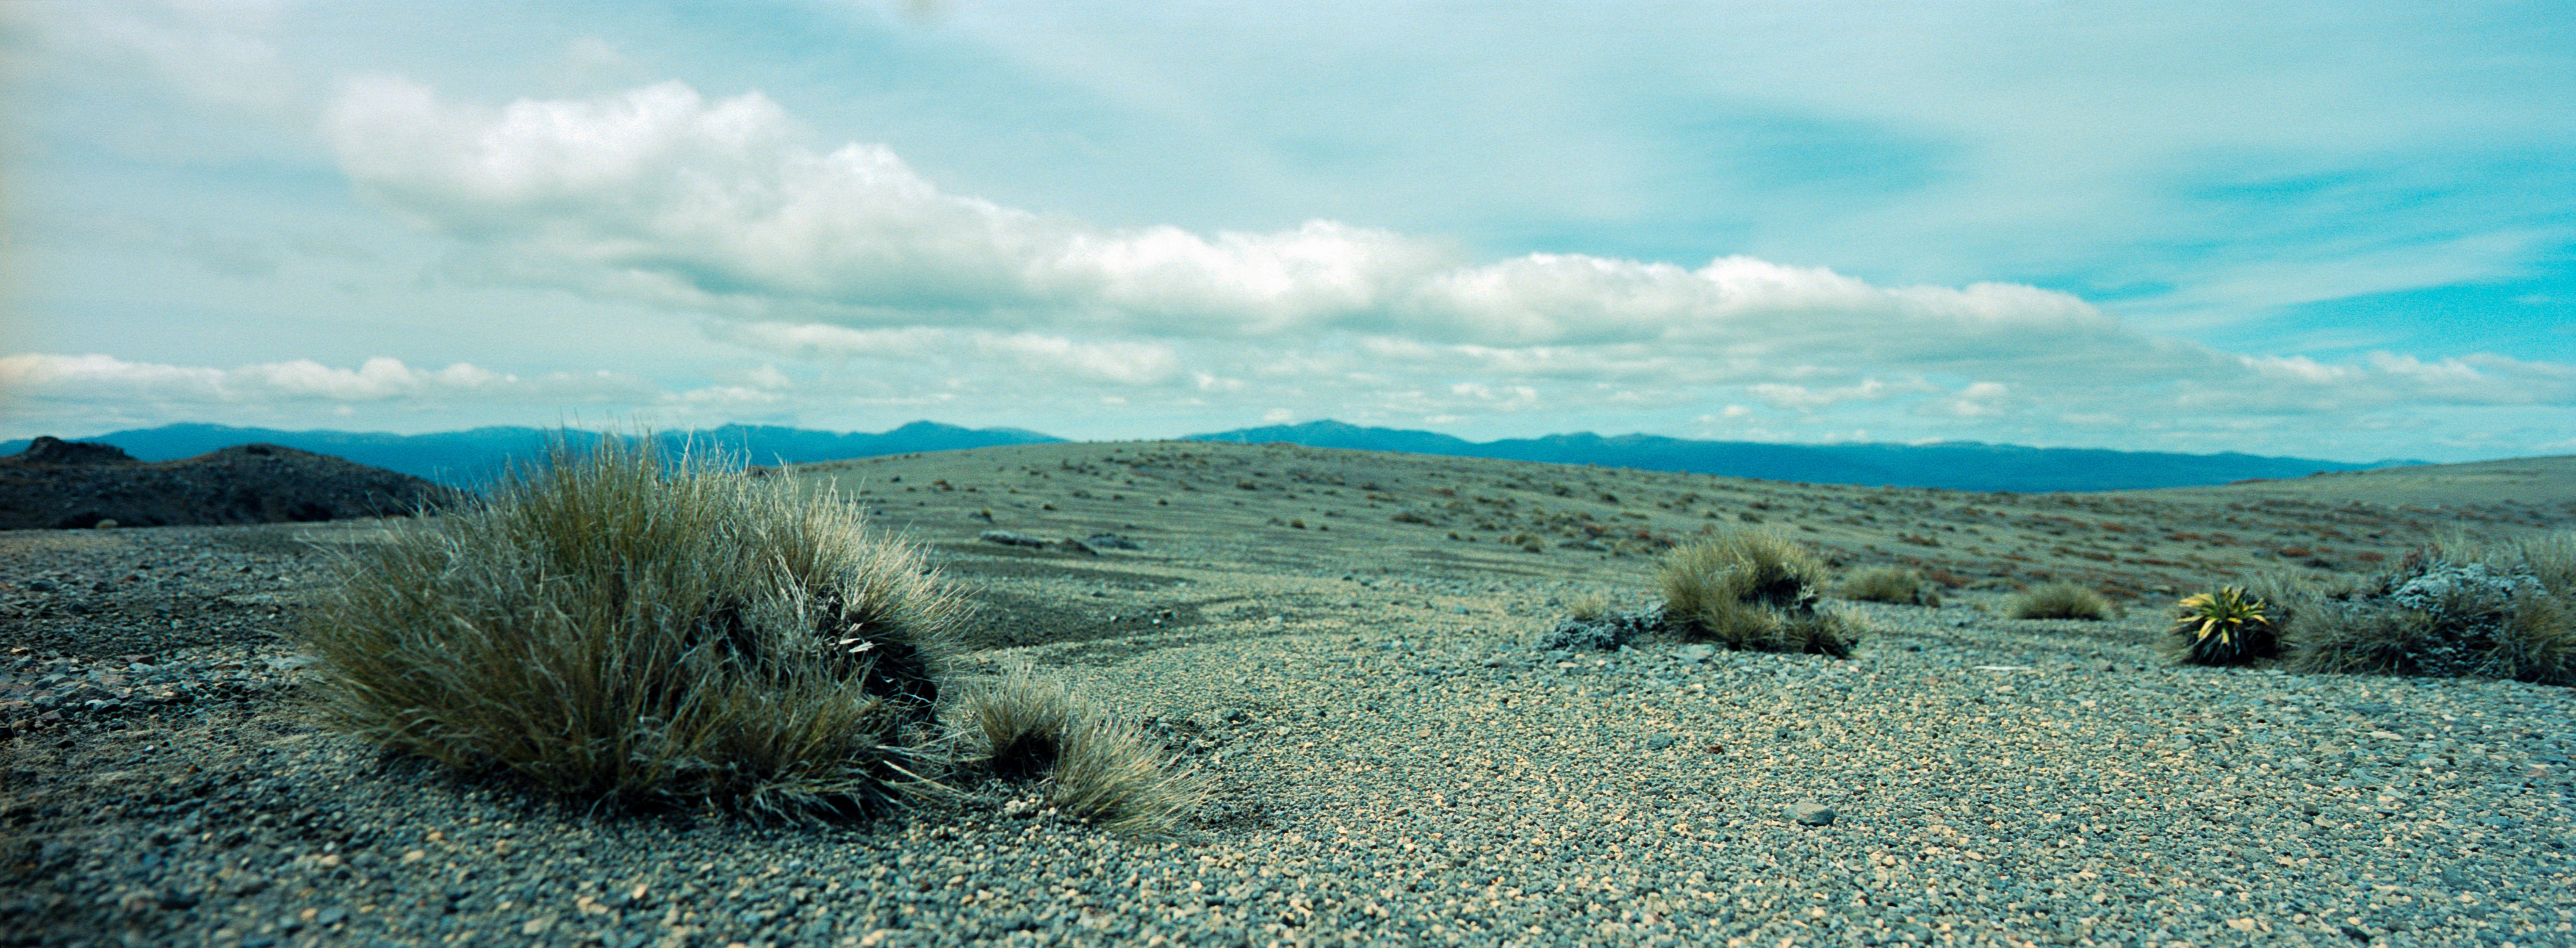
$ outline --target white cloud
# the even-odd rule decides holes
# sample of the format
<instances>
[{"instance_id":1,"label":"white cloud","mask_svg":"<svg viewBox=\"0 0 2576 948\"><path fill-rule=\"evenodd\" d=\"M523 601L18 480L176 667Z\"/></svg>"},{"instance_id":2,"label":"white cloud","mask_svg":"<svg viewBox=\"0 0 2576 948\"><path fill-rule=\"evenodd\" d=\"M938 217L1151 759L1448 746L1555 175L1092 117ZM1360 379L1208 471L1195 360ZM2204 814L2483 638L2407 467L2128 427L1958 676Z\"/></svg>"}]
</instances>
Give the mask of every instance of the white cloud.
<instances>
[{"instance_id":1,"label":"white cloud","mask_svg":"<svg viewBox=\"0 0 2576 948\"><path fill-rule=\"evenodd\" d=\"M435 370L414 369L393 358L372 358L355 369L331 367L306 359L225 369L131 362L104 355L20 354L0 357L0 391L16 402L259 404L286 402L376 402L400 400L491 401L632 399L651 392L649 384L604 372L587 375L557 372L529 380L460 363Z\"/></svg>"},{"instance_id":2,"label":"white cloud","mask_svg":"<svg viewBox=\"0 0 2576 948\"><path fill-rule=\"evenodd\" d=\"M279 4L266 2L236 3L129 3L72 5L47 26L58 32L55 40L142 61L174 87L198 100L229 106L269 109L282 105L296 90L296 81L269 36Z\"/></svg>"},{"instance_id":3,"label":"white cloud","mask_svg":"<svg viewBox=\"0 0 2576 948\"><path fill-rule=\"evenodd\" d=\"M1884 287L1828 270L1726 255L1701 266L1540 252L1480 263L1449 242L1321 219L1278 231L1196 233L1172 226L1107 228L945 191L883 145L851 143L824 151L779 105L757 93L712 100L675 81L590 99L522 100L495 109L451 103L411 80L378 76L346 84L323 127L356 187L455 242L471 272L709 314L712 334L739 346L828 366L866 365L865 379L834 383L877 399L930 387L965 398L1018 398L1056 386L1164 405L1297 404L1303 417L1456 418L1524 411L1683 412L1745 418L1749 400L1797 413L1813 438L1897 425L1910 437L2005 431L2046 442L2056 422L2171 435L2258 417L2361 417L2416 406L2576 405L2576 367L2482 355L2429 361L2386 352L2332 365L2299 355L2236 354L2142 331L2076 296L2020 284ZM780 403L782 384L700 388L682 400Z\"/></svg>"},{"instance_id":4,"label":"white cloud","mask_svg":"<svg viewBox=\"0 0 2576 948\"><path fill-rule=\"evenodd\" d=\"M1052 379L1135 386L1168 384L1181 379L1179 355L1171 345L1157 342L1084 342L1057 335L947 329L923 326L888 329L856 329L824 324L794 324L767 322L724 326L717 330L719 337L750 348L819 361L834 361L865 358L881 361L941 360L953 365L972 366L978 374L1020 376L1035 373Z\"/></svg>"}]
</instances>

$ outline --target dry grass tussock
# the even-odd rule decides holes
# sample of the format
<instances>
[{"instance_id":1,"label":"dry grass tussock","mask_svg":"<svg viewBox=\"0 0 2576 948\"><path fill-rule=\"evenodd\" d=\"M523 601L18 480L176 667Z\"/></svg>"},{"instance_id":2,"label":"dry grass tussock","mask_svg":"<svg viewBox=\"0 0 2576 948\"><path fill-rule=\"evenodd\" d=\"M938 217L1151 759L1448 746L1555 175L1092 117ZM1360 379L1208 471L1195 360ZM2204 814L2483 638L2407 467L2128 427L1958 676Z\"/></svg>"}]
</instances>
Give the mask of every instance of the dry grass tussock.
<instances>
[{"instance_id":1,"label":"dry grass tussock","mask_svg":"<svg viewBox=\"0 0 2576 948\"><path fill-rule=\"evenodd\" d=\"M1837 588L1837 594L1845 599L1937 607L1941 602L1939 594L1930 587L1921 571L1904 567L1882 566L1859 570L1846 577Z\"/></svg>"},{"instance_id":2,"label":"dry grass tussock","mask_svg":"<svg viewBox=\"0 0 2576 948\"><path fill-rule=\"evenodd\" d=\"M309 613L302 642L318 661L315 700L326 723L380 745L468 770L503 770L564 794L610 806L713 805L761 816L806 819L859 813L919 785L939 679L963 607L909 548L865 529L858 511L828 495L800 501L791 487L685 460L667 469L650 449L608 438L584 455L559 446L546 469L521 472L482 502L425 522L397 525L392 542L347 560L337 589Z\"/></svg>"},{"instance_id":3,"label":"dry grass tussock","mask_svg":"<svg viewBox=\"0 0 2576 948\"><path fill-rule=\"evenodd\" d=\"M1180 769L1166 747L1129 723L1114 720L1074 695L1060 683L1034 679L1017 670L992 687L964 700L960 765L1008 779L1043 779L1049 805L1125 836L1158 836L1169 832L1209 797L1209 784L1202 774Z\"/></svg>"},{"instance_id":4,"label":"dry grass tussock","mask_svg":"<svg viewBox=\"0 0 2576 948\"><path fill-rule=\"evenodd\" d=\"M1767 531L1748 530L1728 533L1669 552L1658 576L1665 596L1666 622L1682 629L1688 637L1712 640L1736 649L1814 653L1846 658L1861 637L1854 623L1840 612L1820 607L1817 589L1825 566L1806 548Z\"/></svg>"},{"instance_id":5,"label":"dry grass tussock","mask_svg":"<svg viewBox=\"0 0 2576 948\"><path fill-rule=\"evenodd\" d=\"M2537 537L2497 541L2452 536L2411 554L2386 574L2353 580L2284 575L2268 577L2258 586L2281 604L2292 665L2304 671L2488 677L2557 685L2576 685L2576 533L2561 532Z\"/></svg>"},{"instance_id":6,"label":"dry grass tussock","mask_svg":"<svg viewBox=\"0 0 2576 948\"><path fill-rule=\"evenodd\" d=\"M2007 605L2007 614L2018 619L2074 619L2098 621L2108 618L2112 610L2110 602L2095 590L2071 583L2055 582L2034 587L2012 598Z\"/></svg>"}]
</instances>

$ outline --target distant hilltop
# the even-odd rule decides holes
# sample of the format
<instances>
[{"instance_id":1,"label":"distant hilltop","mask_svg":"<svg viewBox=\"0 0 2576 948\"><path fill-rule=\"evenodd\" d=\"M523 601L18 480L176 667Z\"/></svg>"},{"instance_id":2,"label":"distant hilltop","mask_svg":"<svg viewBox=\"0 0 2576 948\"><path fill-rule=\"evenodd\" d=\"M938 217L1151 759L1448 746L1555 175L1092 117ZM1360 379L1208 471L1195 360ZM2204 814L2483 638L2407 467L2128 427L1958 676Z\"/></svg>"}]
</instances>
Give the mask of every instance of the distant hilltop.
<instances>
[{"instance_id":1,"label":"distant hilltop","mask_svg":"<svg viewBox=\"0 0 2576 948\"><path fill-rule=\"evenodd\" d=\"M237 444L175 460L145 462L112 445L37 437L23 449L0 457L0 529L72 528L301 522L402 515L449 500L453 491L420 478L275 444Z\"/></svg>"},{"instance_id":2,"label":"distant hilltop","mask_svg":"<svg viewBox=\"0 0 2576 948\"><path fill-rule=\"evenodd\" d=\"M121 431L81 440L120 448L137 459L151 461L190 457L225 447L255 442L286 446L412 475L457 488L488 484L517 464L543 458L552 440L568 435L561 429L494 427L414 435L317 430L299 432L202 424L174 424L156 428ZM660 435L668 451L689 450L721 454L757 464L800 463L1013 444L1050 443L1066 440L1020 429L970 429L921 420L878 434L829 432L782 427L734 425ZM0 455L24 450L28 441L0 442ZM600 437L595 433L569 432L575 440Z\"/></svg>"},{"instance_id":3,"label":"distant hilltop","mask_svg":"<svg viewBox=\"0 0 2576 948\"><path fill-rule=\"evenodd\" d=\"M1603 436L1589 432L1476 442L1439 433L1321 421L1184 436L1181 440L1253 443L1283 442L1315 447L1593 465L1814 483L2023 492L2090 491L2196 486L2420 464L2412 460L2364 464L2235 453L2197 454L2029 447L1975 443L1809 445L1691 440L1641 434ZM514 463L540 458L559 429L496 427L416 435L233 428L206 424L179 424L100 435L82 440L114 446L145 462L188 457L254 441L319 453L464 488L488 483ZM756 464L801 463L1005 445L1062 442L1066 439L1014 428L974 429L919 420L881 433L833 432L773 426L736 425L659 435L668 450L715 451ZM0 455L24 451L29 441L0 442Z\"/></svg>"},{"instance_id":4,"label":"distant hilltop","mask_svg":"<svg viewBox=\"0 0 2576 948\"><path fill-rule=\"evenodd\" d=\"M1261 427L1190 436L1186 440L1250 443L1285 442L1306 446L1578 464L1814 483L2021 492L2096 491L2220 485L2238 481L2426 464L2410 460L2363 464L2236 453L2198 454L2030 447L1958 441L1919 445L1876 443L1817 445L1687 440L1639 433L1607 437L1587 432L1477 443L1433 432L1356 426L1329 420L1290 426Z\"/></svg>"}]
</instances>

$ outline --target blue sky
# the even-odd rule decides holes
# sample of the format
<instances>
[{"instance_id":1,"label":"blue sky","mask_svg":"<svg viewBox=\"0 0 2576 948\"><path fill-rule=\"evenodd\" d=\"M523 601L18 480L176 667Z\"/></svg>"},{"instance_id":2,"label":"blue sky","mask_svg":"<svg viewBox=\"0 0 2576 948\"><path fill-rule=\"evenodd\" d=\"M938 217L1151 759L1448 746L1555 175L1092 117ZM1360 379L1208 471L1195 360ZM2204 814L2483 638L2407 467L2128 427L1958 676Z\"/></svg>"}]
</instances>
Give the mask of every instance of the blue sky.
<instances>
[{"instance_id":1,"label":"blue sky","mask_svg":"<svg viewBox=\"0 0 2576 948\"><path fill-rule=\"evenodd\" d=\"M81 435L174 421L400 431L641 418L669 427L745 422L870 431L921 418L1097 438L1149 437L1323 417L1489 438L1584 430L1769 441L1935 440L2445 461L2576 451L2576 110L2576 9L2560 4L1825 3L1579 4L699 4L35 3L1 5L0 436Z\"/></svg>"}]
</instances>

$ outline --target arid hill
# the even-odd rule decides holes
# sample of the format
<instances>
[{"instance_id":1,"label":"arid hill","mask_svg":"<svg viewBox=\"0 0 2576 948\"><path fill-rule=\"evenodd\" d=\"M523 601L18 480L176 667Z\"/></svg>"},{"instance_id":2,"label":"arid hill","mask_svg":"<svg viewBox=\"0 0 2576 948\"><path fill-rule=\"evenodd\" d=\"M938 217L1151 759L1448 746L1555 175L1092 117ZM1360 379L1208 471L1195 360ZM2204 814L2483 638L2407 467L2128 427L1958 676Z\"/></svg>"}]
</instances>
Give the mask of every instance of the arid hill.
<instances>
[{"instance_id":1,"label":"arid hill","mask_svg":"<svg viewBox=\"0 0 2576 948\"><path fill-rule=\"evenodd\" d=\"M176 461L145 463L110 445L69 442L40 436L22 453L0 458L0 529L89 528L110 520L121 526L203 525L317 521L401 515L442 498L445 489L420 478L272 444L243 444Z\"/></svg>"}]
</instances>

